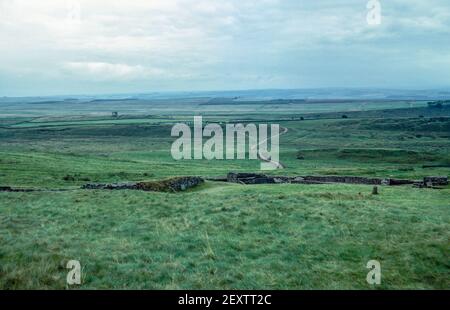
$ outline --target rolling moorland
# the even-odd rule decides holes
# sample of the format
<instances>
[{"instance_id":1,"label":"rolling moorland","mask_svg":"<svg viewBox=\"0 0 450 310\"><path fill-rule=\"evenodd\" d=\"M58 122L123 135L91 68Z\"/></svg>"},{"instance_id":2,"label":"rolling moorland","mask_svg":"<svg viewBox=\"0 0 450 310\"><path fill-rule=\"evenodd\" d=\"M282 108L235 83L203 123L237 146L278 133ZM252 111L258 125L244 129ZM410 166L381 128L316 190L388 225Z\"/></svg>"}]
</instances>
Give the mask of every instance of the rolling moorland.
<instances>
[{"instance_id":1,"label":"rolling moorland","mask_svg":"<svg viewBox=\"0 0 450 310\"><path fill-rule=\"evenodd\" d=\"M202 115L206 122L229 123L277 123L288 130L280 139L280 160L286 169L269 172L273 175L335 175L415 179L419 180L426 176L449 176L450 167L450 104L429 105L427 100L398 99L394 100L260 100L244 101L203 97L199 98L101 99L83 98L47 99L0 99L0 186L37 190L28 192L0 192L0 288L7 289L261 289L450 289L450 189L414 188L409 185L379 187L379 195L372 195L372 186L347 184L276 184L246 185L207 181L198 187L177 193L131 191L82 190L83 184L160 180L177 176L219 177L231 172L259 172L259 160L206 160L174 161L170 154L172 126L178 122L191 123L194 115ZM82 267L82 285L67 287L65 263L72 259L80 260ZM366 263L372 259L380 260L382 268L382 284L372 287L366 281Z\"/></svg>"}]
</instances>

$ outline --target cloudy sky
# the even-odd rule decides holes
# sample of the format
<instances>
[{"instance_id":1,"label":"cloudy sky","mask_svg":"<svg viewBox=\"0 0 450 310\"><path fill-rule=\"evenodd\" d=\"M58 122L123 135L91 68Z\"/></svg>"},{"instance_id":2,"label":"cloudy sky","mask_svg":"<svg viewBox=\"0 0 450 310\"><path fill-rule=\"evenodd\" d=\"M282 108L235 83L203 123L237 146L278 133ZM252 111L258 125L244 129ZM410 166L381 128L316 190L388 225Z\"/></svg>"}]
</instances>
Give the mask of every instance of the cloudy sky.
<instances>
[{"instance_id":1,"label":"cloudy sky","mask_svg":"<svg viewBox=\"0 0 450 310\"><path fill-rule=\"evenodd\" d=\"M422 89L429 88L450 88L450 0L380 0L382 18L379 26L367 24L367 0L120 0L38 0L0 0L0 96L110 93L179 90L219 90L276 88L367 87Z\"/></svg>"}]
</instances>

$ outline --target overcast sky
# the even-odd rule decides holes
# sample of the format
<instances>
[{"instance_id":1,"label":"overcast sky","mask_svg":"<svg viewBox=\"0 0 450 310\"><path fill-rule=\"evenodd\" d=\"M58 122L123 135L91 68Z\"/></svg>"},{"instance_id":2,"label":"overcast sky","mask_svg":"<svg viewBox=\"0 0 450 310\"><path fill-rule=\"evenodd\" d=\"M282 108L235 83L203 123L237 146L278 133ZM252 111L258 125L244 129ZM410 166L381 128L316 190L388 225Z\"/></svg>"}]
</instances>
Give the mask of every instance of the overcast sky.
<instances>
[{"instance_id":1,"label":"overcast sky","mask_svg":"<svg viewBox=\"0 0 450 310\"><path fill-rule=\"evenodd\" d=\"M367 25L366 17L368 12L366 0L134 0L90 0L82 1L48 0L0 0L0 94L9 96L138 92L177 90L214 90L280 88L359 87L407 88L411 89L450 88L450 0L380 0L382 17L380 26Z\"/></svg>"}]
</instances>

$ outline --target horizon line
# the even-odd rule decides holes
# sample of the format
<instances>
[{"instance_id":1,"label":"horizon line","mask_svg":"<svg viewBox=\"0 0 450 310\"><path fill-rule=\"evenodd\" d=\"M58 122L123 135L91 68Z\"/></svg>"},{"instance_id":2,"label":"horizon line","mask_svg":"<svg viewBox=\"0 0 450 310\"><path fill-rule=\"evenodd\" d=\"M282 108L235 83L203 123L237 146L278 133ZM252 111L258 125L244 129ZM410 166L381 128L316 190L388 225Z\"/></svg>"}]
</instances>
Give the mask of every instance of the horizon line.
<instances>
[{"instance_id":1,"label":"horizon line","mask_svg":"<svg viewBox=\"0 0 450 310\"><path fill-rule=\"evenodd\" d=\"M54 97L97 97L104 96L137 95L141 95L172 94L199 93L197 94L206 93L222 93L245 92L270 91L324 91L329 90L372 91L385 91L408 92L424 92L439 91L450 92L450 86L446 87L426 88L421 89L413 88L402 88L400 87L396 88L374 87L346 87L334 86L332 87L321 87L299 88L257 88L235 89L227 89L221 90L217 89L207 90L160 90L144 91L112 92L75 93L59 94L43 94L21 95L0 95L0 98L24 98L47 97L45 98Z\"/></svg>"}]
</instances>

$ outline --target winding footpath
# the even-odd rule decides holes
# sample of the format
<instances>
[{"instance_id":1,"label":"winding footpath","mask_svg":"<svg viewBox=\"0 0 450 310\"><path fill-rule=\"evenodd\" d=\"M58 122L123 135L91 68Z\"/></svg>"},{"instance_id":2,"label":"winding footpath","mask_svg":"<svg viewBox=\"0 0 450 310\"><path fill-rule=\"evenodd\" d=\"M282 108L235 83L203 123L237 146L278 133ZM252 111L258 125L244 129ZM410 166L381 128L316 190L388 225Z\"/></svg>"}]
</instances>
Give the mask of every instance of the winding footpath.
<instances>
[{"instance_id":1,"label":"winding footpath","mask_svg":"<svg viewBox=\"0 0 450 310\"><path fill-rule=\"evenodd\" d=\"M283 169L286 167L280 162L273 161L270 157L265 157L265 156L260 154L258 150L257 156L258 154L258 159L260 159L262 161L270 163L276 168L274 169ZM277 136L280 136L287 133L288 132L288 128L284 127L280 127L281 129L281 130ZM267 138L257 144L256 146L252 147L252 150L262 144L269 140L269 138Z\"/></svg>"}]
</instances>

